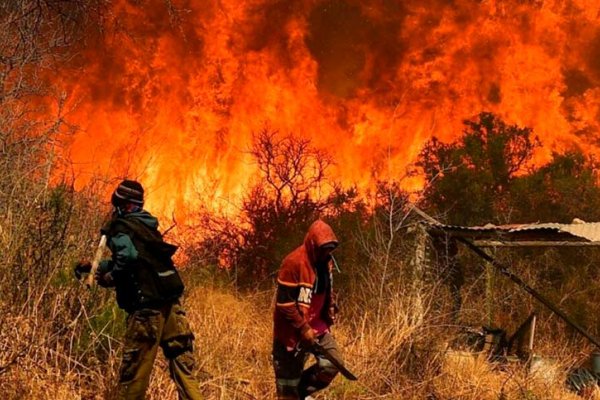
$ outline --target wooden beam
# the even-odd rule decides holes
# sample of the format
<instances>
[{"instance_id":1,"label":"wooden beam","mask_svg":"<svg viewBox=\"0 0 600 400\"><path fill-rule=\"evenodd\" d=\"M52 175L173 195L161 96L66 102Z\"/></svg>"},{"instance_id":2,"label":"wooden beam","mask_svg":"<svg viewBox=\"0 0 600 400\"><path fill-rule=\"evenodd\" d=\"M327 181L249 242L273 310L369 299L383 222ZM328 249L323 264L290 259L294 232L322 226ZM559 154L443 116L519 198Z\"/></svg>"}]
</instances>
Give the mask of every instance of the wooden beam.
<instances>
[{"instance_id":1,"label":"wooden beam","mask_svg":"<svg viewBox=\"0 0 600 400\"><path fill-rule=\"evenodd\" d=\"M513 273L508 266L496 260L479 247L468 240L463 238L458 238L458 240L475 253L494 266L504 275L510 279L524 290L530 294L540 302L547 307L564 321L595 345L600 349L600 340L599 340L593 336L577 323L570 318L559 308L551 302L543 295L523 281L522 279Z\"/></svg>"}]
</instances>

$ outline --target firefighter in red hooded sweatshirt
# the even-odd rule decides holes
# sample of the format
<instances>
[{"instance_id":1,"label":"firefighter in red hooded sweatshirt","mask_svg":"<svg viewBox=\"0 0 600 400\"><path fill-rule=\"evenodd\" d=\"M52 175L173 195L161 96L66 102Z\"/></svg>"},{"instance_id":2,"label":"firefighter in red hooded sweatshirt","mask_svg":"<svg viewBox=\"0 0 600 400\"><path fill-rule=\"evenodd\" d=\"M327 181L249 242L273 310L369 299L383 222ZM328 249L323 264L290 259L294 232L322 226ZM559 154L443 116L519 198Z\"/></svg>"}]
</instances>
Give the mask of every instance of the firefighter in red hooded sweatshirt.
<instances>
[{"instance_id":1,"label":"firefighter in red hooded sweatshirt","mask_svg":"<svg viewBox=\"0 0 600 400\"><path fill-rule=\"evenodd\" d=\"M331 227L321 220L317 220L310 227L303 243L284 259L278 273L276 303L274 315L274 324L273 359L278 399L311 399L311 394L328 386L339 371L332 363L312 348L313 344L318 343L337 359L342 360L338 347L330 331L337 310L332 289L332 273L334 262L331 252L338 246L338 241ZM303 371L305 361L311 354L315 356L316 363Z\"/></svg>"}]
</instances>

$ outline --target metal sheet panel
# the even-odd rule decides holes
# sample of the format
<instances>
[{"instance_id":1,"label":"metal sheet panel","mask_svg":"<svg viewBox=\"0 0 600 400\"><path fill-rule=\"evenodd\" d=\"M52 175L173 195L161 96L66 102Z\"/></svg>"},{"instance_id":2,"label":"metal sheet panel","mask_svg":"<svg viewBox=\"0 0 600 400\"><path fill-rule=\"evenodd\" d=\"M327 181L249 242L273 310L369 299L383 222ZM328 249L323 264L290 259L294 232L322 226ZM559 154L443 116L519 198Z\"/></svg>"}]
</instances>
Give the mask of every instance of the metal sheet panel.
<instances>
[{"instance_id":1,"label":"metal sheet panel","mask_svg":"<svg viewBox=\"0 0 600 400\"><path fill-rule=\"evenodd\" d=\"M464 226L426 223L433 228L449 231L470 233L492 234L512 233L525 232L541 236L542 238L547 235L549 240L553 234L567 234L580 239L593 242L600 241L600 222L592 222L590 223L583 222L570 224L552 223L519 224L499 225L487 224L483 226Z\"/></svg>"}]
</instances>

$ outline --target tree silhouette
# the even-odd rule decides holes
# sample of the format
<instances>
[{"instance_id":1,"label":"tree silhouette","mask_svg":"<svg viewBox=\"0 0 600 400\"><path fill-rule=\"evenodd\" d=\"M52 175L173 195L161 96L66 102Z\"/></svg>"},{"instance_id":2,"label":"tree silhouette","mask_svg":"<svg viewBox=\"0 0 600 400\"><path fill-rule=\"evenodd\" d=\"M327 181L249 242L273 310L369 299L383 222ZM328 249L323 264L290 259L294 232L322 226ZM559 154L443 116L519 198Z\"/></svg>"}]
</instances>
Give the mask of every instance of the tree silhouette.
<instances>
[{"instance_id":1,"label":"tree silhouette","mask_svg":"<svg viewBox=\"0 0 600 400\"><path fill-rule=\"evenodd\" d=\"M539 143L538 139L533 137L531 129L507 124L492 113L482 113L474 121L465 121L465 129L462 137L455 142L447 144L440 141L435 137L428 142L420 153L417 164L423 171L426 181L431 182L424 191L423 206L432 212L438 214L445 214L447 222L458 224L478 224L490 222L500 222L506 211L510 187L519 172L523 172Z\"/></svg>"},{"instance_id":2,"label":"tree silhouette","mask_svg":"<svg viewBox=\"0 0 600 400\"><path fill-rule=\"evenodd\" d=\"M208 263L219 263L233 273L236 284L241 287L255 287L271 285L270 278L286 254L302 243L307 227L317 218L352 201L355 196L352 190L344 191L326 182L327 170L332 164L331 157L322 150L315 148L309 140L291 135L283 135L265 128L255 135L249 151L259 171L258 179L243 199L238 220L234 223L227 217L204 213L203 225L209 229L205 238L194 248L193 253L206 255Z\"/></svg>"}]
</instances>

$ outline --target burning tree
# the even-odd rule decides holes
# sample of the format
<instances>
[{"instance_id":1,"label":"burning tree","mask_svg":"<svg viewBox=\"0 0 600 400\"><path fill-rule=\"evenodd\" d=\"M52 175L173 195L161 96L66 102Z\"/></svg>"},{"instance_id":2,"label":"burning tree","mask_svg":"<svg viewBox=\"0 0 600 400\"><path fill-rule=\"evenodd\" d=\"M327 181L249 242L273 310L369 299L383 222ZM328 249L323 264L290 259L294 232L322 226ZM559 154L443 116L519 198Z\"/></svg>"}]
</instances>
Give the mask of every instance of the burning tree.
<instances>
[{"instance_id":1,"label":"burning tree","mask_svg":"<svg viewBox=\"0 0 600 400\"><path fill-rule=\"evenodd\" d=\"M244 209L249 215L253 214L256 199L259 208L264 198L273 210L274 218L280 220L284 223L289 223L313 212L320 212L326 207L327 202L323 200L321 195L327 170L332 163L331 156L321 150L314 148L309 140L292 136L278 137L277 132L270 131L265 128L254 138L250 153L253 157L260 171L264 184L255 186L254 190L256 195L251 197L245 204Z\"/></svg>"},{"instance_id":2,"label":"burning tree","mask_svg":"<svg viewBox=\"0 0 600 400\"><path fill-rule=\"evenodd\" d=\"M327 170L332 164L332 159L326 152L313 146L309 140L290 135L282 135L266 128L254 136L249 152L258 168L258 179L242 200L238 220L233 223L229 217L216 216L212 210L201 214L202 225L207 235L191 253L206 257L205 261L225 267L233 274L236 285L244 287L255 287L265 283L271 284L269 277L287 253L302 242L306 229L317 217L325 215L353 200L356 194L351 190L342 190L327 181Z\"/></svg>"}]
</instances>

